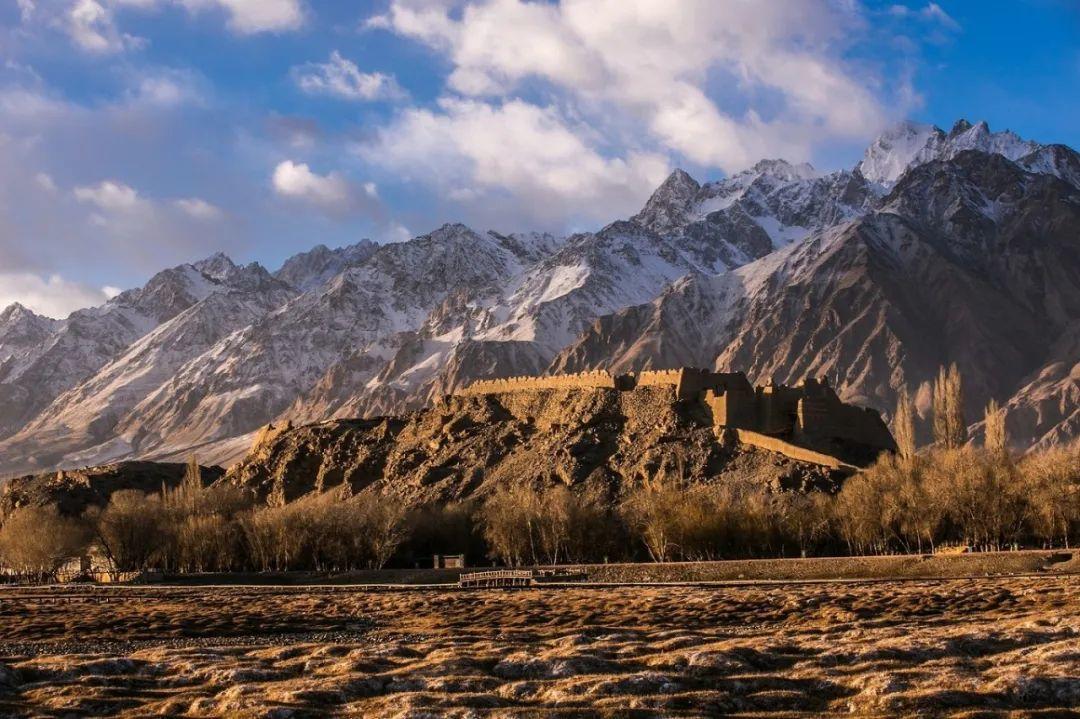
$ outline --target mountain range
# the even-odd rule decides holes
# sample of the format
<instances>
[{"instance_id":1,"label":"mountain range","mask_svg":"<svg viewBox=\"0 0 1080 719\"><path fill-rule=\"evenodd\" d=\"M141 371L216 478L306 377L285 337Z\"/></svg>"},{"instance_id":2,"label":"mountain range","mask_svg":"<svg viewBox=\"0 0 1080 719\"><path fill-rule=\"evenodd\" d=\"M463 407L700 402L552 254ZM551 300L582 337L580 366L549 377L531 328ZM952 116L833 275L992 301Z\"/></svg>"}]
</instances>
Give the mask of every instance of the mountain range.
<instances>
[{"instance_id":1,"label":"mountain range","mask_svg":"<svg viewBox=\"0 0 1080 719\"><path fill-rule=\"evenodd\" d=\"M948 131L906 122L876 139L855 167L827 174L780 160L766 160L723 180L702 184L678 169L656 190L639 213L598 230L561 237L536 233L501 234L450 223L406 242L378 245L367 240L338 250L320 246L291 258L274 273L257 264L240 267L223 255L161 271L142 286L60 321L42 317L17 304L0 311L0 475L123 459L175 459L196 452L204 463L232 463L247 451L255 431L268 422L375 416L418 409L478 378L604 368L619 371L684 366L747 371L752 381L794 382L826 375L843 399L875 407L888 416L901 386L911 389L922 417L929 413L930 384L940 365L956 361L964 376L966 414L977 434L983 406L993 397L1006 408L1009 434L1018 447L1059 443L1080 435L1080 155L1063 145L1044 145L962 120Z\"/></svg>"}]
</instances>

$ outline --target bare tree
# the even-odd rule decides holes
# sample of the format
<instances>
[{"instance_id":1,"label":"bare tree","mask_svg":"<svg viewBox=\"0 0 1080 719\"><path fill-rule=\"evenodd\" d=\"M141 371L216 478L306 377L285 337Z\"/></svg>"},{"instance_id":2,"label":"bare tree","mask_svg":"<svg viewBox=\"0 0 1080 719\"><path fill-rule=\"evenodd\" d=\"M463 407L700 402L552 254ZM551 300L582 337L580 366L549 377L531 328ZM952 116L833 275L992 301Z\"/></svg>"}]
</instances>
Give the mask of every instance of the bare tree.
<instances>
[{"instance_id":1,"label":"bare tree","mask_svg":"<svg viewBox=\"0 0 1080 719\"><path fill-rule=\"evenodd\" d=\"M656 562L665 562L670 560L678 548L676 539L680 523L680 513L684 503L684 498L680 487L670 480L660 479L646 482L629 493L620 505L620 512L626 524L645 546L651 559Z\"/></svg>"},{"instance_id":2,"label":"bare tree","mask_svg":"<svg viewBox=\"0 0 1080 719\"><path fill-rule=\"evenodd\" d=\"M168 538L165 511L159 496L145 494L137 490L121 490L113 493L109 503L95 520L96 540L118 571L135 571L148 568L162 555Z\"/></svg>"},{"instance_id":3,"label":"bare tree","mask_svg":"<svg viewBox=\"0 0 1080 719\"><path fill-rule=\"evenodd\" d=\"M964 444L967 438L966 424L963 413L963 400L961 376L954 362L947 370L941 367L933 388L933 424L935 441L940 445L947 448L956 448Z\"/></svg>"},{"instance_id":4,"label":"bare tree","mask_svg":"<svg viewBox=\"0 0 1080 719\"><path fill-rule=\"evenodd\" d=\"M55 577L55 573L66 560L82 556L89 542L89 532L84 522L61 515L54 505L40 507L29 506L16 509L4 522L0 530L0 562L24 578L39 581L44 581Z\"/></svg>"},{"instance_id":5,"label":"bare tree","mask_svg":"<svg viewBox=\"0 0 1080 719\"><path fill-rule=\"evenodd\" d=\"M1054 448L1027 455L1019 464L1019 472L1025 492L1031 504L1031 517L1034 535L1046 543L1053 544L1058 542L1067 549L1071 546L1071 538L1080 532L1080 441L1068 446Z\"/></svg>"},{"instance_id":6,"label":"bare tree","mask_svg":"<svg viewBox=\"0 0 1080 719\"><path fill-rule=\"evenodd\" d=\"M537 555L536 548L537 541L535 525L540 501L538 493L530 487L517 486L495 492L480 509L479 518L485 540L490 548L493 556L509 566L519 566L530 562L535 563Z\"/></svg>"},{"instance_id":7,"label":"bare tree","mask_svg":"<svg viewBox=\"0 0 1080 719\"><path fill-rule=\"evenodd\" d=\"M904 386L899 390L894 421L894 434L901 457L909 461L915 457L917 449L914 406L907 388Z\"/></svg>"},{"instance_id":8,"label":"bare tree","mask_svg":"<svg viewBox=\"0 0 1080 719\"><path fill-rule=\"evenodd\" d=\"M1008 440L1005 419L1005 410L999 406L995 400L991 399L985 410L984 427L984 445L989 452L1004 457L1008 452Z\"/></svg>"}]
</instances>

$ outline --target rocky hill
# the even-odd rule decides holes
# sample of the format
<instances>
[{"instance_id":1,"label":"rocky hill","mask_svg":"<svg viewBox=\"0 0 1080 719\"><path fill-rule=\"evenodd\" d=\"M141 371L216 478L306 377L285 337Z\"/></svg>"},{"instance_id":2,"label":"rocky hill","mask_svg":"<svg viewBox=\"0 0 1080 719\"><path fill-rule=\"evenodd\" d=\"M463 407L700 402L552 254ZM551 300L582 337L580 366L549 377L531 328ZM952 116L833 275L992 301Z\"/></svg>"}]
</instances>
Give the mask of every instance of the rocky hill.
<instances>
[{"instance_id":1,"label":"rocky hill","mask_svg":"<svg viewBox=\"0 0 1080 719\"><path fill-rule=\"evenodd\" d=\"M1017 446L1065 441L1080 435L1076 318L1080 316L1080 155L1063 145L1043 145L961 120L950 131L908 123L882 134L855 167L826 174L781 160L766 160L722 180L701 184L681 170L673 173L634 217L570 237L479 231L454 223L406 242L379 246L367 241L333 250L320 246L292 258L273 274L257 266L240 268L221 255L161 272L143 286L57 322L16 307L0 311L0 475L139 458L180 458L193 451L226 464L243 455L258 428L272 421L304 422L413 412L478 378L603 368L621 371L686 365L748 371L751 381L790 383L826 374L843 399L871 405L888 415L902 384L914 391L924 415L929 407L929 383L941 363L957 362L966 379L967 415L976 431L982 407L992 397L1007 408L1009 429Z\"/></svg>"},{"instance_id":2,"label":"rocky hill","mask_svg":"<svg viewBox=\"0 0 1080 719\"><path fill-rule=\"evenodd\" d=\"M149 493L161 491L163 487L171 488L180 485L188 465L180 463L124 462L114 464L11 478L0 484L0 517L6 516L18 507L55 505L63 512L70 515L80 515L90 506L104 507L114 492L125 490L136 490ZM223 474L221 467L204 467L200 469L204 483L211 483L219 480Z\"/></svg>"},{"instance_id":3,"label":"rocky hill","mask_svg":"<svg viewBox=\"0 0 1080 719\"><path fill-rule=\"evenodd\" d=\"M491 395L442 397L429 407L403 417L331 420L311 425L264 431L245 458L230 468L223 480L253 490L259 497L290 501L314 489L327 490L346 484L351 492L376 491L397 495L411 505L485 496L497 486L522 482L541 486L561 483L616 499L624 488L659 475L712 483L751 480L755 486L795 489L833 489L842 476L818 465L795 461L769 451L755 449L719 439L699 403L677 401L673 387L647 387L625 392L612 389L532 390Z\"/></svg>"}]
</instances>

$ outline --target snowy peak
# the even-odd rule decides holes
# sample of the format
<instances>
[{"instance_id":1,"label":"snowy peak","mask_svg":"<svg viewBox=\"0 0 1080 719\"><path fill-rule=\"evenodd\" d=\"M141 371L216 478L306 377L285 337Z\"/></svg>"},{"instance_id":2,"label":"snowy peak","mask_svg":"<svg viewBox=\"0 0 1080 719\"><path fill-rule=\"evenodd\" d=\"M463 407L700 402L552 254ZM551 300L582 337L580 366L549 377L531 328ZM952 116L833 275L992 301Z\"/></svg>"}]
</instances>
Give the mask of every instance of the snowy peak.
<instances>
[{"instance_id":1,"label":"snowy peak","mask_svg":"<svg viewBox=\"0 0 1080 719\"><path fill-rule=\"evenodd\" d=\"M1008 130L992 133L986 121L981 121L973 125L962 119L956 123L947 136L943 148L942 156L950 158L965 150L977 150L985 153L1002 155L1010 160L1015 161L1035 151L1041 146L1037 143L1025 140Z\"/></svg>"},{"instance_id":2,"label":"snowy peak","mask_svg":"<svg viewBox=\"0 0 1080 719\"><path fill-rule=\"evenodd\" d=\"M223 281L229 277L237 268L231 259L223 253L219 252L203 260L193 263L193 267L206 276L214 280Z\"/></svg>"},{"instance_id":3,"label":"snowy peak","mask_svg":"<svg viewBox=\"0 0 1080 719\"><path fill-rule=\"evenodd\" d=\"M915 160L917 156L926 146L931 137L941 132L933 126L909 122L903 122L883 132L867 149L862 160L857 166L857 170L869 181L884 184L894 183Z\"/></svg>"},{"instance_id":4,"label":"snowy peak","mask_svg":"<svg viewBox=\"0 0 1080 719\"><path fill-rule=\"evenodd\" d=\"M0 311L0 362L3 362L12 356L45 341L60 326L60 321L39 315L19 303L15 303Z\"/></svg>"},{"instance_id":5,"label":"snowy peak","mask_svg":"<svg viewBox=\"0 0 1080 719\"><path fill-rule=\"evenodd\" d=\"M760 161L748 170L743 171L738 175L747 176L768 176L784 182L794 182L802 180L811 180L819 177L819 173L808 163L794 165L782 159L767 159Z\"/></svg>"},{"instance_id":6,"label":"snowy peak","mask_svg":"<svg viewBox=\"0 0 1080 719\"><path fill-rule=\"evenodd\" d=\"M939 159L951 159L961 152L971 150L1000 155L1015 161L1038 150L1042 145L1021 138L1011 131L992 132L985 120L973 124L961 118L948 133L934 126L905 122L887 130L870 145L856 169L868 180L888 187L896 183L908 169Z\"/></svg>"},{"instance_id":7,"label":"snowy peak","mask_svg":"<svg viewBox=\"0 0 1080 719\"><path fill-rule=\"evenodd\" d=\"M701 185L682 169L677 169L657 188L639 213L632 218L634 222L658 232L669 231L687 222L690 208L701 189Z\"/></svg>"},{"instance_id":8,"label":"snowy peak","mask_svg":"<svg viewBox=\"0 0 1080 719\"><path fill-rule=\"evenodd\" d=\"M312 290L325 284L335 276L348 269L364 262L379 248L378 244L368 239L364 239L353 245L332 249L320 244L308 251L290 257L273 276L302 291Z\"/></svg>"}]
</instances>

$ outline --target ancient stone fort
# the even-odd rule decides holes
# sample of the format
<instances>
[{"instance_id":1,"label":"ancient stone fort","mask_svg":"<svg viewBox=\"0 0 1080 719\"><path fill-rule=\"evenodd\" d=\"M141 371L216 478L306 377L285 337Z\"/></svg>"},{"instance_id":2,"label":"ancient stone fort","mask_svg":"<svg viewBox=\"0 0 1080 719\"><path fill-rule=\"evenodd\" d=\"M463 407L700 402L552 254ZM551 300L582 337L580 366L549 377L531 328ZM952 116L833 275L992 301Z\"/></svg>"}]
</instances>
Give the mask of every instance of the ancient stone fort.
<instances>
[{"instance_id":1,"label":"ancient stone fort","mask_svg":"<svg viewBox=\"0 0 1080 719\"><path fill-rule=\"evenodd\" d=\"M803 458L827 464L839 464L830 454L806 453L806 448L833 449L839 446L856 446L875 452L896 450L895 440L876 410L843 403L826 379L809 379L797 386L770 385L754 387L743 372L720 373L694 368L684 368L615 375L602 370L564 375L508 378L477 381L457 393L462 397L535 390L608 389L624 391L647 387L671 387L678 401L700 402L710 415L716 431L733 430L741 441L794 456L802 451Z\"/></svg>"}]
</instances>

